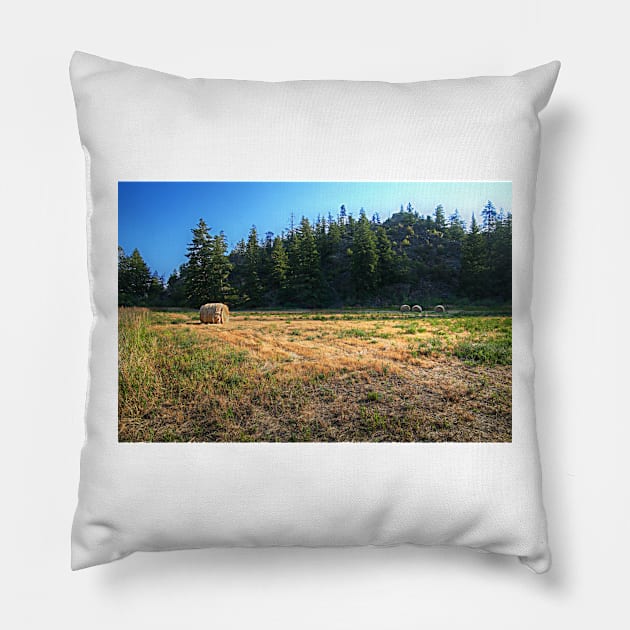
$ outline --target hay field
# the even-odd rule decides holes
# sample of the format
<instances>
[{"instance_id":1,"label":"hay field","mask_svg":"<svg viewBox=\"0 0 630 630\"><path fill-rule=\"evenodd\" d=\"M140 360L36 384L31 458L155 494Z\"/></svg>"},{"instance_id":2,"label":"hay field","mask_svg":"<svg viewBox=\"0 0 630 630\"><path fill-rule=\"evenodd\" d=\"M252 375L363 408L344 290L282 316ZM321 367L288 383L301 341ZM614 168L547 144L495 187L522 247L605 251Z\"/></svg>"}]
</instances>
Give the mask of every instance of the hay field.
<instances>
[{"instance_id":1,"label":"hay field","mask_svg":"<svg viewBox=\"0 0 630 630\"><path fill-rule=\"evenodd\" d=\"M340 442L355 441L502 442L511 440L511 316L453 313L444 315L365 311L321 311L234 312L227 326L199 324L197 312L172 312L122 307L119 312L119 441L150 441L241 442L246 441L301 442L305 441Z\"/></svg>"}]
</instances>

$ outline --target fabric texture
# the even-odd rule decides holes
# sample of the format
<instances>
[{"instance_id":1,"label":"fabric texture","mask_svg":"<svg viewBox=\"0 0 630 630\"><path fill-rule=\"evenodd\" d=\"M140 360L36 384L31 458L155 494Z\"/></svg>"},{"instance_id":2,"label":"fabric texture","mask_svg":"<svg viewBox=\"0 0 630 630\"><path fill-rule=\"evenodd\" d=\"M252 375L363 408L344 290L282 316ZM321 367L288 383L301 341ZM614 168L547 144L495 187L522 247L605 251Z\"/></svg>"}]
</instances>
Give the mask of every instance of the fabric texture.
<instances>
[{"instance_id":1,"label":"fabric texture","mask_svg":"<svg viewBox=\"0 0 630 630\"><path fill-rule=\"evenodd\" d=\"M532 288L532 222L539 151L539 112L548 103L559 69L558 61L511 76L396 84L372 82L310 81L279 83L181 78L76 52L70 67L81 141L86 159L90 285L94 317L90 353L90 378L78 505L72 530L72 568L78 569L115 560L134 552L217 546L459 545L518 557L537 573L547 570L550 562L534 416L531 302ZM512 182L513 225L513 426L511 443L283 443L161 444L117 442L117 185L120 180L414 181L504 180Z\"/></svg>"}]
</instances>

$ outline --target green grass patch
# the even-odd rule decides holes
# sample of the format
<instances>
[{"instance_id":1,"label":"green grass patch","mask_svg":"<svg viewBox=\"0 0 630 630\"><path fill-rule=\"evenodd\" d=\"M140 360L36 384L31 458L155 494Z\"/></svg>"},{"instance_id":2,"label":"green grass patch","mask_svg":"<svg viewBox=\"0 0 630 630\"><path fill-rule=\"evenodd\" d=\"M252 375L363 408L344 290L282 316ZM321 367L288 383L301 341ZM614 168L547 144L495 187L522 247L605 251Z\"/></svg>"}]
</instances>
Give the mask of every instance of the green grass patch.
<instances>
[{"instance_id":1,"label":"green grass patch","mask_svg":"<svg viewBox=\"0 0 630 630\"><path fill-rule=\"evenodd\" d=\"M411 352L412 356L431 356L443 353L445 349L445 344L441 338L437 335L434 335L430 337L421 339L417 344L411 346Z\"/></svg>"},{"instance_id":2,"label":"green grass patch","mask_svg":"<svg viewBox=\"0 0 630 630\"><path fill-rule=\"evenodd\" d=\"M462 360L470 364L491 365L510 365L512 362L512 349L511 336L507 337L492 338L481 340L468 340L458 343L453 350L453 354Z\"/></svg>"},{"instance_id":3,"label":"green grass patch","mask_svg":"<svg viewBox=\"0 0 630 630\"><path fill-rule=\"evenodd\" d=\"M419 322L410 322L411 323L402 324L395 327L400 330L402 334L411 335L420 334L418 333L426 332L427 328L424 326L420 326Z\"/></svg>"}]
</instances>

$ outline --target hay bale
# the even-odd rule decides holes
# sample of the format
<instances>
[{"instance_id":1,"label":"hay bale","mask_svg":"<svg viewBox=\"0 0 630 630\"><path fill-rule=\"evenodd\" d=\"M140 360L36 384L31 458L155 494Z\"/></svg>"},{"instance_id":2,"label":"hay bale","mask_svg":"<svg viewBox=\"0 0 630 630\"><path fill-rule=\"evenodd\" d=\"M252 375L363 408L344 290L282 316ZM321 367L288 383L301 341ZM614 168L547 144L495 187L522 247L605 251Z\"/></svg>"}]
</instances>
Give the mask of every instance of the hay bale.
<instances>
[{"instance_id":1,"label":"hay bale","mask_svg":"<svg viewBox=\"0 0 630 630\"><path fill-rule=\"evenodd\" d=\"M438 313L445 313L446 310L444 306L442 305L438 305L435 307L435 311Z\"/></svg>"},{"instance_id":2,"label":"hay bale","mask_svg":"<svg viewBox=\"0 0 630 630\"><path fill-rule=\"evenodd\" d=\"M411 310L414 312L418 312L418 313L422 312L422 308L421 306L416 304L416 305L413 306Z\"/></svg>"},{"instance_id":3,"label":"hay bale","mask_svg":"<svg viewBox=\"0 0 630 630\"><path fill-rule=\"evenodd\" d=\"M200 322L206 324L226 324L229 319L229 309L227 305L222 303L206 303L200 309Z\"/></svg>"},{"instance_id":4,"label":"hay bale","mask_svg":"<svg viewBox=\"0 0 630 630\"><path fill-rule=\"evenodd\" d=\"M411 309L410 305L404 304L400 307L400 311L403 312L409 312Z\"/></svg>"}]
</instances>

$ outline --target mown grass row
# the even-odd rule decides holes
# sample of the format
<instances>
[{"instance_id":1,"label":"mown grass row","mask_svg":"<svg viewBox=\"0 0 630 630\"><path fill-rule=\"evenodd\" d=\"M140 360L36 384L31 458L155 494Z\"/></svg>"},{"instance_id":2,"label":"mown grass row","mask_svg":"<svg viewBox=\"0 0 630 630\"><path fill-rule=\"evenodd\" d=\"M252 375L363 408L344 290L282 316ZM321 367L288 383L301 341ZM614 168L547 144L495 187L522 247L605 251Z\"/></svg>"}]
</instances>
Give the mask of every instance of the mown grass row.
<instances>
[{"instance_id":1,"label":"mown grass row","mask_svg":"<svg viewBox=\"0 0 630 630\"><path fill-rule=\"evenodd\" d=\"M455 320L462 318L510 317L512 313L508 310L494 311L455 311L443 313L438 313L427 311L420 313L410 312L404 313L397 311L388 311L335 312L303 312L297 311L293 312L255 311L232 311L231 316L247 319L254 318L258 319L283 317L289 321L298 320L321 321L362 321L377 320L381 321L394 320L412 321L421 320Z\"/></svg>"},{"instance_id":2,"label":"mown grass row","mask_svg":"<svg viewBox=\"0 0 630 630\"><path fill-rule=\"evenodd\" d=\"M397 313L392 317L372 313L316 315L302 314L285 319L287 313L247 313L233 315L246 320L264 315L266 319L274 319L286 325L302 320L327 322L342 321L383 321L405 319L400 323L393 325L394 332L382 330L380 325L370 329L355 327L338 329L331 333L323 332L307 335L300 329L289 330L288 336L293 339L303 337L310 340L334 336L340 339L355 338L369 342L378 339L390 339L398 335L421 338L408 346L412 356L427 356L450 355L470 364L485 365L510 365L512 360L512 318L494 315L482 317L476 315L452 317L448 316L425 318L407 319ZM153 324L164 325L188 324L197 321L199 315L194 311L182 312L175 321L172 313L145 311L143 316L144 328L136 334L144 335L149 316Z\"/></svg>"},{"instance_id":3,"label":"mown grass row","mask_svg":"<svg viewBox=\"0 0 630 630\"><path fill-rule=\"evenodd\" d=\"M469 364L490 366L499 365L510 365L512 361L512 338L511 319L503 317L479 318L471 318L418 320L394 325L392 330L383 330L378 326L372 329L354 327L350 328L342 328L332 333L339 339L352 338L374 343L377 339L389 339L399 336L420 338L410 342L409 347L412 356L450 356L455 357ZM298 337L303 334L298 328L288 332L291 337Z\"/></svg>"}]
</instances>

